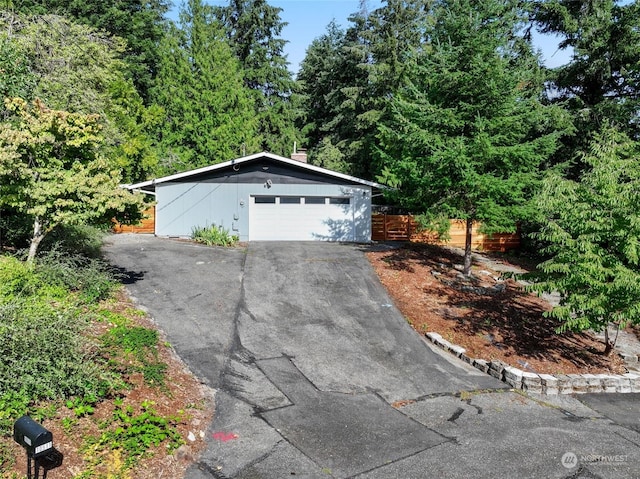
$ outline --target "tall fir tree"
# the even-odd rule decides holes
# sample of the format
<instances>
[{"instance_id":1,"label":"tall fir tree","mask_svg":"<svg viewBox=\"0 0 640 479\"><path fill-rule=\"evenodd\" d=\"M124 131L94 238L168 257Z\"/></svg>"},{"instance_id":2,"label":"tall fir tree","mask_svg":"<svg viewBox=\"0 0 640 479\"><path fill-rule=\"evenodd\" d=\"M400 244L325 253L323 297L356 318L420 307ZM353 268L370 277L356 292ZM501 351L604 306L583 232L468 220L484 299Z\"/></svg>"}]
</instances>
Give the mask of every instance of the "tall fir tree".
<instances>
[{"instance_id":1,"label":"tall fir tree","mask_svg":"<svg viewBox=\"0 0 640 479\"><path fill-rule=\"evenodd\" d=\"M230 0L228 6L215 8L215 15L225 27L229 43L240 62L244 76L244 85L253 92L261 148L266 151L288 156L291 152L295 141L301 139L295 126L295 110L293 100L295 86L284 51L286 41L281 38L282 29L287 24L280 19L281 8L270 6L266 0Z\"/></svg>"},{"instance_id":2,"label":"tall fir tree","mask_svg":"<svg viewBox=\"0 0 640 479\"><path fill-rule=\"evenodd\" d=\"M414 69L407 75L407 84L392 100L392 121L380 127L381 145L379 156L383 170L381 181L398 188L389 195L407 209L432 219L440 216L465 220L467 227L464 272L469 275L471 263L471 229L474 221L481 221L486 231L514 231L517 220L527 215L531 193L535 189L539 164L556 150L562 126L567 127L562 110L556 107L543 105L540 100L544 80L538 60L527 43L517 36L524 19L517 0L490 0L480 3L469 0L440 0L435 4L433 29L428 32L430 42L418 54Z\"/></svg>"},{"instance_id":3,"label":"tall fir tree","mask_svg":"<svg viewBox=\"0 0 640 479\"><path fill-rule=\"evenodd\" d=\"M558 36L561 41L559 47L571 51L570 62L551 71L549 95L551 101L565 103L573 115L576 128L576 134L563 140L564 145L554 161L561 162L571 159L574 163L569 171L570 176L577 178L586 167L581 160L581 152L587 149L589 140L605 123L614 125L634 139L640 139L640 124L637 120L640 109L640 64L637 59L640 48L640 1L625 2L612 0L581 2L570 0L538 0L531 3L532 15L539 29L544 33Z\"/></svg>"},{"instance_id":4,"label":"tall fir tree","mask_svg":"<svg viewBox=\"0 0 640 479\"><path fill-rule=\"evenodd\" d=\"M298 118L300 128L306 139L310 154L309 162L321 166L332 166L345 173L353 173L348 161L339 161L346 156L341 147L340 143L347 132L338 129L342 107L347 98L342 90L345 85L354 83L349 76L354 70L347 68L348 55L343 51L345 44L345 32L333 21L327 26L326 33L312 41L301 64L297 79L300 85L304 114Z\"/></svg>"},{"instance_id":5,"label":"tall fir tree","mask_svg":"<svg viewBox=\"0 0 640 479\"><path fill-rule=\"evenodd\" d=\"M257 124L252 94L244 85L241 67L223 35L221 26L214 17L212 9L200 0L190 0L180 13L180 27L171 27L162 45L162 57L156 86L152 91L154 101L164 109L164 120L158 130L159 144L164 161L159 173L166 174L230 160L239 156L259 151L260 145L257 136Z\"/></svg>"},{"instance_id":6,"label":"tall fir tree","mask_svg":"<svg viewBox=\"0 0 640 479\"><path fill-rule=\"evenodd\" d=\"M366 27L368 11L363 3L360 10L349 17L351 25L346 31L333 22L328 25L326 33L314 40L308 49L298 74L305 114L299 118L300 126L308 141L311 162L322 165L328 161L340 165L341 171L358 176L368 177L361 167L360 157L365 156L367 135L363 135L358 118L368 103L363 95L368 81L368 72L362 67L370 61L368 47L363 40L362 33Z\"/></svg>"},{"instance_id":7,"label":"tall fir tree","mask_svg":"<svg viewBox=\"0 0 640 479\"><path fill-rule=\"evenodd\" d=\"M389 0L381 7L370 13L367 2L362 0L358 11L349 17L350 25L345 31L334 24L329 25L327 33L312 43L302 64L298 78L301 82L306 105L305 130L310 142L312 160L321 162L324 154L335 156L335 149L343 156L342 161L349 173L368 178L374 178L377 172L371 160L377 141L377 130L380 123L385 121L389 100L395 94L412 51L419 48L423 41L431 1L423 0Z\"/></svg>"}]
</instances>

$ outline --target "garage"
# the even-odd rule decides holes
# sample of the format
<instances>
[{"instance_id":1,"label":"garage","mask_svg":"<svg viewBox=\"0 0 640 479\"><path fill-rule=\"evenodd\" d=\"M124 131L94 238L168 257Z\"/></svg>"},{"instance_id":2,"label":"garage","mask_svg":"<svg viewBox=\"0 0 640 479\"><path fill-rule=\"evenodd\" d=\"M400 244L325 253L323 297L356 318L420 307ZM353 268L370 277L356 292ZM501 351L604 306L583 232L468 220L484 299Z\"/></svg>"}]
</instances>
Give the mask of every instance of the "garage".
<instances>
[{"instance_id":1,"label":"garage","mask_svg":"<svg viewBox=\"0 0 640 479\"><path fill-rule=\"evenodd\" d=\"M175 237L189 237L195 227L218 226L239 237L240 241L332 241L371 242L371 200L384 187L380 184L309 164L299 155L294 159L263 152L233 160L140 183L125 185L127 189L153 195L156 201L154 233L158 236Z\"/></svg>"}]
</instances>

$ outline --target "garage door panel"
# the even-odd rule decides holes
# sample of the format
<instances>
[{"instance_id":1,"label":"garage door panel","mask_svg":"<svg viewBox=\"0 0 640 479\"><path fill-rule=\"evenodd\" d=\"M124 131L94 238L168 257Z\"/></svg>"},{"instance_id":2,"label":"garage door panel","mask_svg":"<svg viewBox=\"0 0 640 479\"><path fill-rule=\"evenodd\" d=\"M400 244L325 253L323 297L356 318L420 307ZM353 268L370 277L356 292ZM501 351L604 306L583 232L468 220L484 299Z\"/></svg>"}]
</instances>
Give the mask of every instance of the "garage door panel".
<instances>
[{"instance_id":1,"label":"garage door panel","mask_svg":"<svg viewBox=\"0 0 640 479\"><path fill-rule=\"evenodd\" d=\"M250 204L250 213L249 236L250 240L286 240L309 241L317 240L340 241L354 241L354 231L353 208L351 203L344 204L330 204L325 200L320 204L308 204L306 197L304 202L293 204L281 202L279 197L276 203L265 203L262 198L258 204L254 200Z\"/></svg>"}]
</instances>

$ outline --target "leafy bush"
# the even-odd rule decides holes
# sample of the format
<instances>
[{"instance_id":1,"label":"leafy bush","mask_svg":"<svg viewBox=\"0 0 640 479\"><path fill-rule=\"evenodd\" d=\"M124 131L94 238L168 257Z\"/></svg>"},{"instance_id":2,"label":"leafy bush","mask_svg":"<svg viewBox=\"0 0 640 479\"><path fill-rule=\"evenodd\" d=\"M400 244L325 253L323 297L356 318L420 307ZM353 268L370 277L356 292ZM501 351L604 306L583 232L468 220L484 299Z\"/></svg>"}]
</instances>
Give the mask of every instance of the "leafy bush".
<instances>
[{"instance_id":1,"label":"leafy bush","mask_svg":"<svg viewBox=\"0 0 640 479\"><path fill-rule=\"evenodd\" d=\"M34 264L25 263L13 257L0 255L0 366L0 432L7 433L7 423L25 412L24 408L43 399L92 396L103 397L120 385L101 357L97 356L97 344L86 334L89 318L87 305L106 296L115 284L104 264L96 260L86 259L78 256L68 257L56 250L42 257ZM23 409L14 407L17 402L9 399L18 397L27 399Z\"/></svg>"},{"instance_id":2,"label":"leafy bush","mask_svg":"<svg viewBox=\"0 0 640 479\"><path fill-rule=\"evenodd\" d=\"M3 359L0 365L0 391L16 391L17 388L34 401L46 398L59 398L77 395L104 394L114 379L102 367L92 351L95 349L89 339L82 334L87 325L85 318L77 310L60 308L30 299L21 299L0 305L0 355Z\"/></svg>"},{"instance_id":3,"label":"leafy bush","mask_svg":"<svg viewBox=\"0 0 640 479\"><path fill-rule=\"evenodd\" d=\"M89 259L78 255L68 256L57 250L53 250L37 260L37 264L33 265L8 256L0 257L0 304L18 297L24 298L33 296L42 299L61 299L67 297L70 292L79 292L83 301L89 303L105 299L117 285L113 274L106 263L97 259Z\"/></svg>"},{"instance_id":4,"label":"leafy bush","mask_svg":"<svg viewBox=\"0 0 640 479\"><path fill-rule=\"evenodd\" d=\"M85 302L93 302L106 299L117 284L108 265L100 259L93 259L78 255L69 255L60 250L56 249L37 259L36 273L37 279L45 284L63 286L69 291L79 291L82 295Z\"/></svg>"},{"instance_id":5,"label":"leafy bush","mask_svg":"<svg viewBox=\"0 0 640 479\"><path fill-rule=\"evenodd\" d=\"M84 225L59 225L45 237L40 247L41 252L59 251L75 257L79 255L90 258L99 258L103 239L106 233L104 230L92 226Z\"/></svg>"},{"instance_id":6,"label":"leafy bush","mask_svg":"<svg viewBox=\"0 0 640 479\"><path fill-rule=\"evenodd\" d=\"M236 235L231 235L227 229L214 225L202 227L198 226L193 227L192 230L191 238L197 242L212 246L214 245L219 246L231 246L239 241L239 237Z\"/></svg>"}]
</instances>

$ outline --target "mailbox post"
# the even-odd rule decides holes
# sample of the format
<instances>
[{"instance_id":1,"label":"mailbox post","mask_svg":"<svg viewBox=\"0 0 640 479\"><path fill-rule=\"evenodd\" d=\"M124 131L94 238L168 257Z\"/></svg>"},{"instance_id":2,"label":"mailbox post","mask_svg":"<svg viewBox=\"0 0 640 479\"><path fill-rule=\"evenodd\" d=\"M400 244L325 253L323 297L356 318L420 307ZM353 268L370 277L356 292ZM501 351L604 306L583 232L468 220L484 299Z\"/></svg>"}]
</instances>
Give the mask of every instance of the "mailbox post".
<instances>
[{"instance_id":1,"label":"mailbox post","mask_svg":"<svg viewBox=\"0 0 640 479\"><path fill-rule=\"evenodd\" d=\"M25 449L27 456L27 475L28 479L39 479L40 469L44 469L43 479L46 478L48 470L58 467L62 464L63 455L53 447L53 434L48 430L28 416L23 416L14 423L14 429L13 433L14 441L20 445Z\"/></svg>"}]
</instances>

